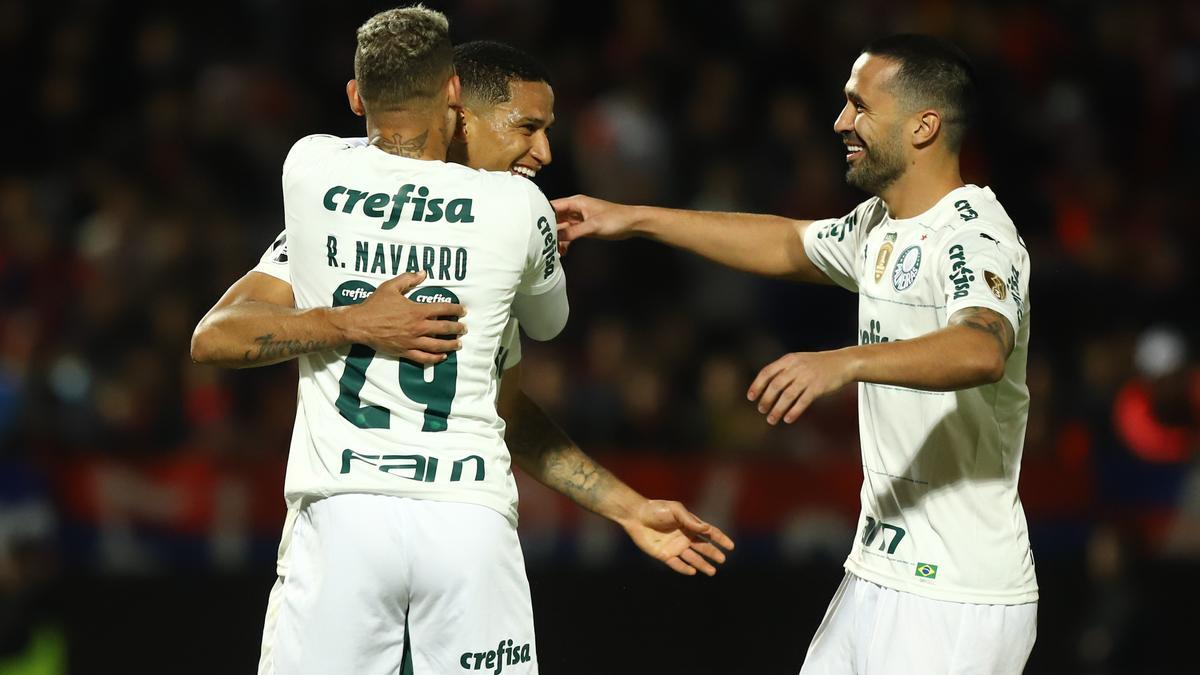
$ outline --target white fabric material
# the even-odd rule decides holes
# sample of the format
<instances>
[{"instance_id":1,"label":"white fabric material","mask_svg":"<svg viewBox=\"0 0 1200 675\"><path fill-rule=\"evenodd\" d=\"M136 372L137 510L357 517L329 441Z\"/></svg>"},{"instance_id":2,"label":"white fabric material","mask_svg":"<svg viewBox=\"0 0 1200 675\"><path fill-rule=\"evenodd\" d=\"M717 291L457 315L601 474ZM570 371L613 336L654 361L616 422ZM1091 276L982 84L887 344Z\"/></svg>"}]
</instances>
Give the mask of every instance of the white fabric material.
<instances>
[{"instance_id":1,"label":"white fabric material","mask_svg":"<svg viewBox=\"0 0 1200 675\"><path fill-rule=\"evenodd\" d=\"M532 295L518 294L513 300L513 316L520 321L525 333L531 338L538 341L547 341L558 335L566 325L569 314L565 277L560 277L557 284L540 295Z\"/></svg>"},{"instance_id":2,"label":"white fabric material","mask_svg":"<svg viewBox=\"0 0 1200 675\"><path fill-rule=\"evenodd\" d=\"M873 384L859 384L859 421L864 478L861 494L860 532L845 563L847 571L884 586L931 598L972 603L1020 604L1037 600L1037 585L1024 514L1017 490L1030 399L1025 381L1029 329L1029 257L1014 225L990 189L967 185L950 192L926 213L905 220L891 219L878 197L862 203L847 218L811 223L805 234L805 249L814 264L836 283L859 294L859 342L864 344L915 338L945 327L951 314L967 307L988 307L1006 318L1015 327L1015 346L999 383L953 392L931 392Z\"/></svg>"},{"instance_id":3,"label":"white fabric material","mask_svg":"<svg viewBox=\"0 0 1200 675\"><path fill-rule=\"evenodd\" d=\"M287 575L288 554L294 526L299 513L299 507L288 509L277 552L277 578L269 594L265 616L258 671L258 675L273 675L273 652L274 638L283 591L283 583Z\"/></svg>"},{"instance_id":4,"label":"white fabric material","mask_svg":"<svg viewBox=\"0 0 1200 675\"><path fill-rule=\"evenodd\" d=\"M971 674L1018 675L1022 672L1036 638L1037 603L1008 605L960 603L926 598L880 586L847 573L810 645L800 675L934 675Z\"/></svg>"},{"instance_id":5,"label":"white fabric material","mask_svg":"<svg viewBox=\"0 0 1200 675\"><path fill-rule=\"evenodd\" d=\"M282 231L275 238L270 246L265 250L257 264L251 271L267 274L287 283L291 283L288 261L288 251L286 235L286 231Z\"/></svg>"},{"instance_id":6,"label":"white fabric material","mask_svg":"<svg viewBox=\"0 0 1200 675\"><path fill-rule=\"evenodd\" d=\"M516 318L511 317L502 334L500 350L498 354L498 370L503 372L517 365L522 359L523 354L521 344L519 322Z\"/></svg>"},{"instance_id":7,"label":"white fabric material","mask_svg":"<svg viewBox=\"0 0 1200 675\"><path fill-rule=\"evenodd\" d=\"M250 271L264 273L290 284L291 280L288 263L286 231L281 231L260 257L259 263ZM519 323L516 318L511 318L502 333L501 344L497 360L500 370L504 371L518 364L522 357L519 328ZM560 313L570 312L566 306L565 283L563 283L564 295L561 301L564 305ZM514 307L521 296L514 297ZM566 319L564 315L563 324L565 325Z\"/></svg>"},{"instance_id":8,"label":"white fabric material","mask_svg":"<svg viewBox=\"0 0 1200 675\"><path fill-rule=\"evenodd\" d=\"M292 675L340 673L395 675L400 669L407 641L414 673L501 672L523 675L538 673L530 592L514 525L493 510L477 505L418 500L380 495L344 494L299 507L288 547L281 558L281 576L272 592L268 608L260 675Z\"/></svg>"},{"instance_id":9,"label":"white fabric material","mask_svg":"<svg viewBox=\"0 0 1200 675\"><path fill-rule=\"evenodd\" d=\"M410 297L427 294L426 301L458 301L468 307L463 347L448 362L423 369L364 349L314 353L300 357L299 401L285 488L288 503L352 491L481 504L516 522L516 488L495 402L502 366L498 358L516 294L544 297L562 281L552 207L532 182L512 174L484 172L442 162L408 159L337 137L312 136L299 140L285 161L283 175L287 260L297 308L361 302L382 282L406 271L426 270L428 278Z\"/></svg>"}]
</instances>

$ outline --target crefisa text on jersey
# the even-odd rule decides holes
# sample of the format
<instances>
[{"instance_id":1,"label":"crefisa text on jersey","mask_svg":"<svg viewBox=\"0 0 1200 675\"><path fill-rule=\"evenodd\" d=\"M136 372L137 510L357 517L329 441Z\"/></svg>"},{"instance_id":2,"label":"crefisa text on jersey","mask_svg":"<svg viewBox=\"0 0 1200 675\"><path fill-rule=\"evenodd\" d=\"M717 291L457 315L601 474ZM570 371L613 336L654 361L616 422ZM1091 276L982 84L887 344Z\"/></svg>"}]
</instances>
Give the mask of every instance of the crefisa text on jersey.
<instances>
[{"instance_id":1,"label":"crefisa text on jersey","mask_svg":"<svg viewBox=\"0 0 1200 675\"><path fill-rule=\"evenodd\" d=\"M383 219L389 201L392 208L380 228L384 231L394 229L407 210L411 222L474 223L472 211L473 200L469 198L446 199L442 198L429 199L429 188L406 183L393 195L366 192L338 185L329 189L323 199L323 206L330 211L352 214L357 210L367 217ZM430 280L463 281L468 273L468 250L462 247L405 244L392 242L360 240L354 242L354 272L395 276L401 273L424 271ZM328 266L345 269L348 263L339 256L339 237L329 234L326 243L326 257Z\"/></svg>"},{"instance_id":2,"label":"crefisa text on jersey","mask_svg":"<svg viewBox=\"0 0 1200 675\"><path fill-rule=\"evenodd\" d=\"M394 229L404 214L406 205L412 205L409 220L413 222L435 222L444 220L448 223L474 223L472 212L473 200L469 198L448 199L440 197L431 198L428 187L411 184L400 185L394 196L381 192L373 193L337 185L330 188L324 195L323 206L330 211L340 211L345 214L351 214L357 209L364 215L373 218L384 218L386 206L391 203L390 211L380 229L387 230Z\"/></svg>"}]
</instances>

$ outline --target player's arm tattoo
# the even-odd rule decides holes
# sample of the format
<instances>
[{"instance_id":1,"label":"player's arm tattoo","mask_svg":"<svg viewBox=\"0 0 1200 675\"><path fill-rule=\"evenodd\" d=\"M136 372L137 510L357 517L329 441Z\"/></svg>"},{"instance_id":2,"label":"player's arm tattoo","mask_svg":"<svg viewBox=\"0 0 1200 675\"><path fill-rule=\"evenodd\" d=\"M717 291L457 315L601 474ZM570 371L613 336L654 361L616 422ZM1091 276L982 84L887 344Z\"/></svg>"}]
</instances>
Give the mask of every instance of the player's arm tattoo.
<instances>
[{"instance_id":1,"label":"player's arm tattoo","mask_svg":"<svg viewBox=\"0 0 1200 675\"><path fill-rule=\"evenodd\" d=\"M576 446L566 434L535 404L522 393L516 408L507 421L507 443L515 461L538 481L568 497L581 506L592 511L598 511L606 495L617 480L608 470L598 464Z\"/></svg>"},{"instance_id":2,"label":"player's arm tattoo","mask_svg":"<svg viewBox=\"0 0 1200 675\"><path fill-rule=\"evenodd\" d=\"M276 339L273 332L253 338L257 348L248 350L244 353L244 361L250 363L274 360L282 357L288 358L326 349L329 345L324 341L316 341L282 340Z\"/></svg>"},{"instance_id":3,"label":"player's arm tattoo","mask_svg":"<svg viewBox=\"0 0 1200 675\"><path fill-rule=\"evenodd\" d=\"M393 133L387 136L379 135L371 138L370 143L391 154L409 158L419 158L424 151L428 137L428 130L410 139L403 139L400 134Z\"/></svg>"},{"instance_id":4,"label":"player's arm tattoo","mask_svg":"<svg viewBox=\"0 0 1200 675\"><path fill-rule=\"evenodd\" d=\"M981 307L968 307L954 313L949 320L949 325L962 325L989 334L995 339L1005 358L1012 352L1015 341L1013 329L1008 320L994 310Z\"/></svg>"}]
</instances>

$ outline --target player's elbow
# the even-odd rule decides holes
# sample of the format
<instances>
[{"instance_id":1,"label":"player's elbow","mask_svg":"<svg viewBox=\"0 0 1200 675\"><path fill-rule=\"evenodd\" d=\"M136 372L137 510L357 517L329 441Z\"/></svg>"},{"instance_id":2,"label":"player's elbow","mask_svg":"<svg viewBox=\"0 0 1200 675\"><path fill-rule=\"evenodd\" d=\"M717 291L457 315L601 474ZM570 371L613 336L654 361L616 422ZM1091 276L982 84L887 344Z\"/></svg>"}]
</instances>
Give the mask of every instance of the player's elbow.
<instances>
[{"instance_id":1,"label":"player's elbow","mask_svg":"<svg viewBox=\"0 0 1200 675\"><path fill-rule=\"evenodd\" d=\"M1004 376L1005 372L1006 360L998 350L986 350L978 354L971 365L972 378L979 386L998 383Z\"/></svg>"},{"instance_id":2,"label":"player's elbow","mask_svg":"<svg viewBox=\"0 0 1200 675\"><path fill-rule=\"evenodd\" d=\"M198 326L191 337L190 348L190 356L193 363L200 364L212 363L212 349L201 326Z\"/></svg>"},{"instance_id":3,"label":"player's elbow","mask_svg":"<svg viewBox=\"0 0 1200 675\"><path fill-rule=\"evenodd\" d=\"M202 320L195 329L192 335L190 345L190 356L193 363L211 365L216 363L220 360L217 345L216 329Z\"/></svg>"},{"instance_id":4,"label":"player's elbow","mask_svg":"<svg viewBox=\"0 0 1200 675\"><path fill-rule=\"evenodd\" d=\"M526 335L533 340L543 342L548 341L559 335L566 325L569 314L569 309L564 307L561 312L557 312L550 316L535 318L527 318L522 321L521 325Z\"/></svg>"},{"instance_id":5,"label":"player's elbow","mask_svg":"<svg viewBox=\"0 0 1200 675\"><path fill-rule=\"evenodd\" d=\"M527 336L536 341L547 341L557 336L566 325L569 314L569 303L566 292L565 279L560 277L554 288L544 294L530 295L517 294L513 301L512 311Z\"/></svg>"}]
</instances>

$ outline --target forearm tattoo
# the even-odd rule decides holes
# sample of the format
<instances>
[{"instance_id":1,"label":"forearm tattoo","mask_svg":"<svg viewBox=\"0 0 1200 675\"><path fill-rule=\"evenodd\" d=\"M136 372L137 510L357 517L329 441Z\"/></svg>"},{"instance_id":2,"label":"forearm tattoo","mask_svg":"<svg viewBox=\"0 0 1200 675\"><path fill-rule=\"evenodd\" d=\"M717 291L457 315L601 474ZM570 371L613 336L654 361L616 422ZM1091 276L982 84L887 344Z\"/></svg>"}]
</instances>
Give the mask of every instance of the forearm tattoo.
<instances>
[{"instance_id":1,"label":"forearm tattoo","mask_svg":"<svg viewBox=\"0 0 1200 675\"><path fill-rule=\"evenodd\" d=\"M981 307L971 307L957 311L950 319L949 324L964 326L987 333L995 339L1003 354L1006 358L1013 350L1015 339L1012 327L1008 320L993 310Z\"/></svg>"},{"instance_id":2,"label":"forearm tattoo","mask_svg":"<svg viewBox=\"0 0 1200 675\"><path fill-rule=\"evenodd\" d=\"M405 140L398 134L392 134L388 137L376 136L371 139L370 143L391 154L409 158L419 158L424 151L428 137L428 130L413 138Z\"/></svg>"},{"instance_id":3,"label":"forearm tattoo","mask_svg":"<svg viewBox=\"0 0 1200 675\"><path fill-rule=\"evenodd\" d=\"M533 402L525 399L518 408L517 419L509 420L509 449L512 454L526 459L535 478L547 486L563 494L588 510L596 511L615 480L612 474L605 468L597 464L571 441Z\"/></svg>"},{"instance_id":4,"label":"forearm tattoo","mask_svg":"<svg viewBox=\"0 0 1200 675\"><path fill-rule=\"evenodd\" d=\"M253 338L258 348L245 351L244 362L257 362L292 357L326 349L329 343L323 341L276 340L273 334L267 334Z\"/></svg>"}]
</instances>

